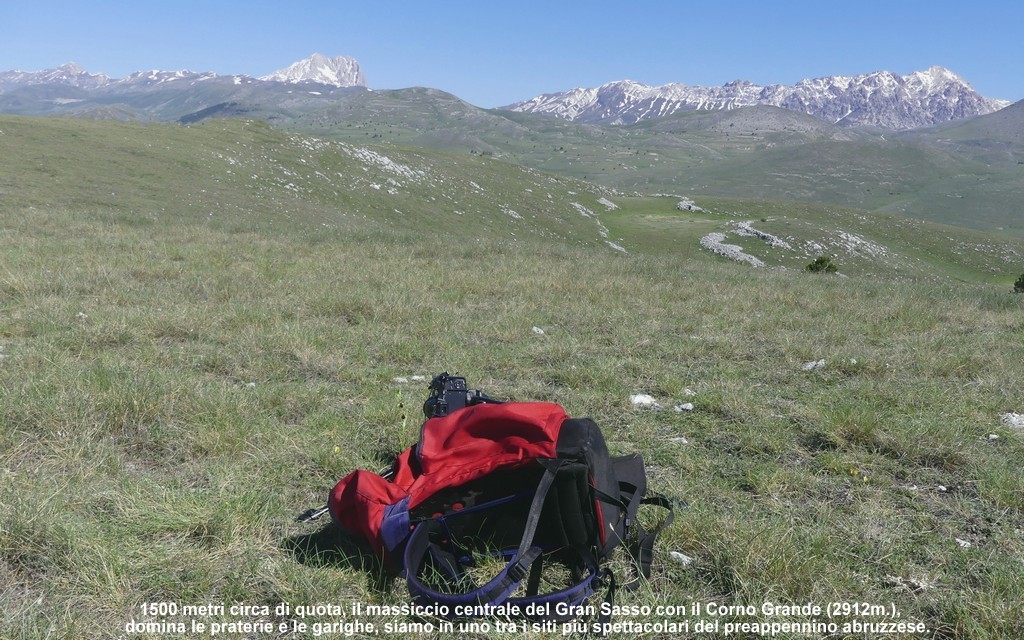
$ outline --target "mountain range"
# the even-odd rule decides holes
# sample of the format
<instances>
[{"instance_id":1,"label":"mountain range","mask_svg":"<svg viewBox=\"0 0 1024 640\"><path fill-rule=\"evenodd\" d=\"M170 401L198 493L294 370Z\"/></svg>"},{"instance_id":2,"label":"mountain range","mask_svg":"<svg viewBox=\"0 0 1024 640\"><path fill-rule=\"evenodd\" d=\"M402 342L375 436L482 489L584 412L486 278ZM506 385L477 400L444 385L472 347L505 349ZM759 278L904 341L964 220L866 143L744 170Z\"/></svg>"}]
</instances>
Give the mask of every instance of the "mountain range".
<instances>
[{"instance_id":1,"label":"mountain range","mask_svg":"<svg viewBox=\"0 0 1024 640\"><path fill-rule=\"evenodd\" d=\"M340 88L349 87L366 87L366 81L359 64L354 58L343 56L329 57L315 53L309 57L265 76L255 78L245 75L220 76L211 72L200 73L189 71L139 71L121 79L115 79L103 74L93 74L72 61L56 68L35 72L14 71L0 72L0 93L5 93L32 86L51 85L93 90L128 87L183 80L192 81L229 78L238 83L258 81L297 84L321 84Z\"/></svg>"},{"instance_id":2,"label":"mountain range","mask_svg":"<svg viewBox=\"0 0 1024 640\"><path fill-rule=\"evenodd\" d=\"M901 78L888 74L800 83L802 99L834 93L839 116L826 118L779 106L720 101L654 118L655 110L627 124L625 115L589 123L580 109L575 120L523 110L481 109L438 89L369 90L352 59L314 57L263 78L189 72L146 71L116 80L71 64L37 73L11 72L0 74L0 112L23 115L54 115L87 119L192 124L212 119L237 117L271 124L274 128L334 141L429 149L487 157L629 193L673 193L696 197L727 197L829 203L1024 236L1019 203L1024 201L1024 101L991 113L969 117L961 105L973 101L976 109L994 109L1003 103L973 98L956 76L939 68ZM897 132L865 117L885 113L939 120L941 124ZM873 106L841 118L851 107L838 107L844 97L856 96ZM754 91L749 83L731 83L735 92L744 87L754 95L782 94L781 88ZM889 127L909 127L910 122L889 120ZM894 96L890 111L879 95Z\"/></svg>"},{"instance_id":3,"label":"mountain range","mask_svg":"<svg viewBox=\"0 0 1024 640\"><path fill-rule=\"evenodd\" d=\"M272 112L300 111L314 107L320 102L367 89L365 78L357 61L346 56L328 57L315 53L310 57L261 78L244 75L221 75L211 72L175 71L139 71L119 79L89 72L73 62L39 72L9 71L0 73L0 112L21 115L56 115L96 119L148 121L177 121L187 123L215 115L225 116Z\"/></svg>"},{"instance_id":4,"label":"mountain range","mask_svg":"<svg viewBox=\"0 0 1024 640\"><path fill-rule=\"evenodd\" d=\"M596 88L579 88L544 95L503 107L514 111L550 114L568 120L600 124L630 124L643 120L668 116L683 111L708 110L728 110L746 106L769 105L805 113L844 127L873 127L896 130L906 130L989 113L1007 106L1010 102L983 97L959 76L943 67L934 67L902 76L885 71L853 76L834 76L801 81L793 86L780 85L761 86L740 79L718 88L669 84L654 87L627 80L609 83Z\"/></svg>"},{"instance_id":5,"label":"mountain range","mask_svg":"<svg viewBox=\"0 0 1024 640\"><path fill-rule=\"evenodd\" d=\"M717 88L670 84L654 87L627 80L609 83L596 88L579 88L540 96L502 107L506 110L553 115L566 120L595 124L629 124L695 110L728 110L746 106L767 105L804 113L843 127L907 130L994 112L1010 103L980 95L963 79L947 69L937 66L903 76L883 71L854 76L836 76L804 80L792 86L778 84L766 86L738 80ZM73 63L38 72L9 71L0 73L0 112L27 115L64 115L106 119L175 120L192 121L213 115L241 115L267 109L293 116L321 108L324 101L350 96L351 92L369 89L359 63L350 57L316 54L262 77L181 71L139 71L119 80L90 72Z\"/></svg>"}]
</instances>

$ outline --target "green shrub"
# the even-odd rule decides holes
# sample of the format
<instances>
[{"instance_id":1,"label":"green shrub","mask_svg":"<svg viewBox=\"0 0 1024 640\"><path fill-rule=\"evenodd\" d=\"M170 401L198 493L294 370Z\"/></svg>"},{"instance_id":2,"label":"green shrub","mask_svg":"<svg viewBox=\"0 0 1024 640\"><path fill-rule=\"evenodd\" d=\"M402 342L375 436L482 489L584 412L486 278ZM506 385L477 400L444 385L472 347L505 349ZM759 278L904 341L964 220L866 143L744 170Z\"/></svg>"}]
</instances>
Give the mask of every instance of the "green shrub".
<instances>
[{"instance_id":1,"label":"green shrub","mask_svg":"<svg viewBox=\"0 0 1024 640\"><path fill-rule=\"evenodd\" d=\"M837 271L838 267L829 256L820 256L804 268L808 271L818 273L833 273Z\"/></svg>"}]
</instances>

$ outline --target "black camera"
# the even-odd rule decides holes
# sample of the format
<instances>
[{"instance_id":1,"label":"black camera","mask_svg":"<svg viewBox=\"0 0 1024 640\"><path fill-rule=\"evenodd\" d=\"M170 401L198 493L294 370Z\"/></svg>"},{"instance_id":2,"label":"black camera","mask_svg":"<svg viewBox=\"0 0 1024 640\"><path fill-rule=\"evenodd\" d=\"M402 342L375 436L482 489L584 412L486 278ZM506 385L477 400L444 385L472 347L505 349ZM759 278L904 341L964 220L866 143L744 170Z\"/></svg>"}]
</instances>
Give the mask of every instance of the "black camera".
<instances>
[{"instance_id":1,"label":"black camera","mask_svg":"<svg viewBox=\"0 0 1024 640\"><path fill-rule=\"evenodd\" d=\"M434 377L429 386L429 395L423 406L423 411L426 418L443 417L455 411L475 404L488 403L500 404L502 402L489 397L477 389L469 389L465 377L450 375L447 371Z\"/></svg>"}]
</instances>

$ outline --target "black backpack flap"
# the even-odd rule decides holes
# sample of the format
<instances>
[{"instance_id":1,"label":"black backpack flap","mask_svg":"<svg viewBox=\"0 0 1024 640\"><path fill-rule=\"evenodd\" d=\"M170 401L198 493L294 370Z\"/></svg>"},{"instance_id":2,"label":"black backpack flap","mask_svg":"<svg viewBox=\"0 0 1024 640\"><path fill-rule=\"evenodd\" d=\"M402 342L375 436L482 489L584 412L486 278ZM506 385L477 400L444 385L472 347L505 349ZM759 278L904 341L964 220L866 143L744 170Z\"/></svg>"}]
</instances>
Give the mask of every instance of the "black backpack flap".
<instances>
[{"instance_id":1,"label":"black backpack flap","mask_svg":"<svg viewBox=\"0 0 1024 640\"><path fill-rule=\"evenodd\" d=\"M559 468L545 504L536 538L541 546L549 550L553 549L568 548L576 552L592 553L598 542L596 529L597 519L589 479L590 475L588 466L579 462L563 461Z\"/></svg>"},{"instance_id":2,"label":"black backpack flap","mask_svg":"<svg viewBox=\"0 0 1024 640\"><path fill-rule=\"evenodd\" d=\"M598 535L597 556L603 560L625 539L625 506L620 497L619 484L614 465L608 451L606 443L598 425L590 418L570 418L563 422L556 447L559 459L576 460L585 464L588 470L588 482L592 490L594 509L599 515L600 531Z\"/></svg>"}]
</instances>

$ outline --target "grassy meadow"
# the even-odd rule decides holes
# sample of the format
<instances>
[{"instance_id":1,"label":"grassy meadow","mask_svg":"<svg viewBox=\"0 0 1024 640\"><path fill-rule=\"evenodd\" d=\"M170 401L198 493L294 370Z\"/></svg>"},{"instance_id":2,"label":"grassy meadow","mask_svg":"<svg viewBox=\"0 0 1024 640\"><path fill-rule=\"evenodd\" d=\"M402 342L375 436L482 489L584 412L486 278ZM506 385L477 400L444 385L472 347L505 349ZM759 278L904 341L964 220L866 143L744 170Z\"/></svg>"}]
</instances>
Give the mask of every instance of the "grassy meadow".
<instances>
[{"instance_id":1,"label":"grassy meadow","mask_svg":"<svg viewBox=\"0 0 1024 640\"><path fill-rule=\"evenodd\" d=\"M686 503L658 542L653 579L636 593L618 593L617 605L716 603L727 605L866 603L926 624L927 632L883 637L987 639L1024 637L1024 431L1001 421L1002 414L1024 412L1024 295L1012 294L1012 281L1024 268L1004 258L1022 244L935 227L899 227L894 216L855 222L867 213L715 199L704 213L675 212L660 199L636 199L604 212L586 185L484 159L392 148L375 150L431 177L420 182L377 158L334 148L303 156L313 143L252 124L218 123L190 128L0 118L0 637L5 639L210 637L194 633L127 633L127 622L162 620L141 608L148 603L278 605L406 602L408 593L362 548L324 521L297 523L296 514L323 503L334 482L355 468L381 469L417 438L426 383L395 380L450 370L499 399L559 401L570 414L597 419L614 453L643 453L652 488ZM873 270L863 256L840 255L841 275L806 274L802 256L787 256L777 269L754 269L698 249L698 237L742 216L779 235L854 229L907 258ZM273 613L202 618L292 623L296 616ZM663 410L632 407L630 394L655 396ZM962 246L1000 244L1004 250L960 256ZM778 620L760 613L722 616L727 621ZM216 637L316 637L226 632ZM531 631L478 637L561 637ZM627 254L603 243L598 220ZM671 552L693 558L686 567Z\"/></svg>"}]
</instances>

